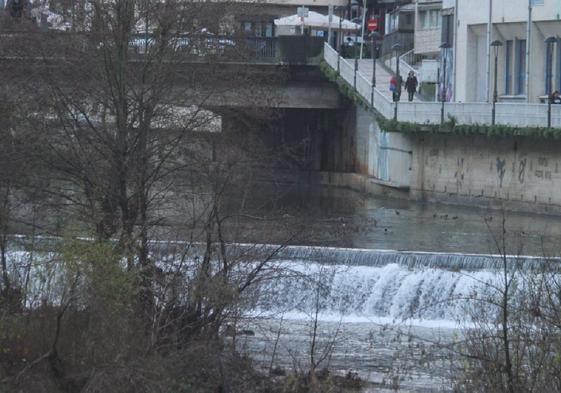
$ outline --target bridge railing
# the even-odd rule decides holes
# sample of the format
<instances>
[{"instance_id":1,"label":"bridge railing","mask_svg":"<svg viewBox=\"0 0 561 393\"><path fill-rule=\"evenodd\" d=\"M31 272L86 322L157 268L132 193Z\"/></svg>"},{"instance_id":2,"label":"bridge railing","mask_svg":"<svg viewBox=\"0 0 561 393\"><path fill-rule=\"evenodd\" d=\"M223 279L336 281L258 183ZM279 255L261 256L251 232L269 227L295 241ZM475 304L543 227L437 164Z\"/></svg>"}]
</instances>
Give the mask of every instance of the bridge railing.
<instances>
[{"instance_id":1,"label":"bridge railing","mask_svg":"<svg viewBox=\"0 0 561 393\"><path fill-rule=\"evenodd\" d=\"M331 66L333 69L337 71L337 63L339 55L339 53L333 48L330 45L326 44L328 45L324 45L324 58L327 64Z\"/></svg>"},{"instance_id":2,"label":"bridge railing","mask_svg":"<svg viewBox=\"0 0 561 393\"><path fill-rule=\"evenodd\" d=\"M357 76L356 89L360 96L364 97L366 101L370 103L371 105L372 86L371 81L370 81L365 77L361 74L357 72Z\"/></svg>"},{"instance_id":3,"label":"bridge railing","mask_svg":"<svg viewBox=\"0 0 561 393\"><path fill-rule=\"evenodd\" d=\"M342 78L346 81L352 86L354 86L355 82L354 78L355 74L355 69L354 64L343 58L342 57L339 61L339 72Z\"/></svg>"},{"instance_id":4,"label":"bridge railing","mask_svg":"<svg viewBox=\"0 0 561 393\"><path fill-rule=\"evenodd\" d=\"M339 63L339 76L353 87L363 100L369 103L381 114L387 118L393 118L395 108L397 104L397 121L412 122L420 124L439 124L441 120L441 114L442 102L402 102L394 103L385 95L376 88L372 89L371 82L355 69L353 63L339 56L337 52L327 43L324 43L324 61L336 71ZM496 124L520 127L547 127L548 104L508 103L496 103ZM477 124L490 125L492 121L492 103L475 103L444 102L444 120L447 121L449 117L453 117L458 124ZM551 105L551 126L561 128L561 105Z\"/></svg>"},{"instance_id":5,"label":"bridge railing","mask_svg":"<svg viewBox=\"0 0 561 393\"><path fill-rule=\"evenodd\" d=\"M165 56L172 60L203 61L213 59L219 62L261 62L289 64L316 64L320 62L323 45L323 38L302 36L272 37L255 37L242 35L228 36L208 34L173 34L164 41L159 37L149 34L139 34L130 35L128 46L131 58L140 59L154 53L158 56ZM58 56L70 58L74 56L83 57L83 52L99 50L116 45L111 35L95 32L24 31L20 32L0 32L0 58L46 55L53 58Z\"/></svg>"}]
</instances>

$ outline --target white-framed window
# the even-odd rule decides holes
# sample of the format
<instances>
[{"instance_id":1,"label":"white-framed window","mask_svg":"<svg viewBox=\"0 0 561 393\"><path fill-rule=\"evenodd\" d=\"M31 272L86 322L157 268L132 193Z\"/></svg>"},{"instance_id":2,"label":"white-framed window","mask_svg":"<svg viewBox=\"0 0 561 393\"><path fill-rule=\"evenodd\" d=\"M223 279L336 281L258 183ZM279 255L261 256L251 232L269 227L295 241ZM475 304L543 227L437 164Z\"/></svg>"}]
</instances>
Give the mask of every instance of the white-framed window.
<instances>
[{"instance_id":1,"label":"white-framed window","mask_svg":"<svg viewBox=\"0 0 561 393\"><path fill-rule=\"evenodd\" d=\"M545 46L545 94L548 94L556 90L561 92L561 39L557 37L557 39L552 45L544 44Z\"/></svg>"},{"instance_id":2,"label":"white-framed window","mask_svg":"<svg viewBox=\"0 0 561 393\"><path fill-rule=\"evenodd\" d=\"M420 10L419 15L420 29L424 30L427 29L435 29L440 28L441 24L441 10Z\"/></svg>"}]
</instances>

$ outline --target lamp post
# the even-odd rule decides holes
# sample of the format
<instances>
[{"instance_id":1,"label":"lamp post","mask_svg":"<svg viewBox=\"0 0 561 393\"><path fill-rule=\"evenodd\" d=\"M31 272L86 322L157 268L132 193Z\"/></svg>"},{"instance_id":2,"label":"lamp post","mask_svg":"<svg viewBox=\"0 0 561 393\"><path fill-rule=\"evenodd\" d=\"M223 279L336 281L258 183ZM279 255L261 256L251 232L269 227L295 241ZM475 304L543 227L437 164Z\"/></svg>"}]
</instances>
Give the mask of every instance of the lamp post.
<instances>
[{"instance_id":1,"label":"lamp post","mask_svg":"<svg viewBox=\"0 0 561 393\"><path fill-rule=\"evenodd\" d=\"M341 11L344 11L345 7L337 6L339 7L335 7L336 10L340 10L341 15L339 17L339 29L337 33L337 39L336 46L338 55L337 58L337 73L339 76L340 72L340 61L343 41L342 40L342 28L343 12Z\"/></svg>"},{"instance_id":2,"label":"lamp post","mask_svg":"<svg viewBox=\"0 0 561 393\"><path fill-rule=\"evenodd\" d=\"M401 48L401 44L397 43L392 46L392 51L396 52L395 53L396 61L396 90L394 94L393 101L394 99L394 120L397 120L397 109L398 111L397 102L399 101L401 92L400 70L399 61L399 51Z\"/></svg>"},{"instance_id":3,"label":"lamp post","mask_svg":"<svg viewBox=\"0 0 561 393\"><path fill-rule=\"evenodd\" d=\"M494 52L494 85L492 105L492 125L495 125L496 117L496 104L498 97L497 87L498 77L498 56L499 48L504 44L498 40L494 40L490 45Z\"/></svg>"},{"instance_id":4,"label":"lamp post","mask_svg":"<svg viewBox=\"0 0 561 393\"><path fill-rule=\"evenodd\" d=\"M329 4L328 9L328 34L327 43L330 45L332 45L332 31L333 11L333 5L331 4Z\"/></svg>"},{"instance_id":5,"label":"lamp post","mask_svg":"<svg viewBox=\"0 0 561 393\"><path fill-rule=\"evenodd\" d=\"M342 43L342 22L344 13L342 12L346 8L342 7L336 7L340 10L341 10L339 18L339 32L338 30L337 35L338 47L339 51L341 51Z\"/></svg>"},{"instance_id":6,"label":"lamp post","mask_svg":"<svg viewBox=\"0 0 561 393\"><path fill-rule=\"evenodd\" d=\"M377 31L373 31L371 34L372 48L371 46L372 62L372 76L371 83L372 81L371 98L371 106L374 107L374 92L376 85L376 72L377 50L377 41L380 35Z\"/></svg>"},{"instance_id":7,"label":"lamp post","mask_svg":"<svg viewBox=\"0 0 561 393\"><path fill-rule=\"evenodd\" d=\"M447 93L446 81L447 59L447 54L446 49L450 48L449 43L445 42L438 47L442 49L443 67L441 86L440 98L441 104L441 124L445 123L444 122L444 107L446 99Z\"/></svg>"},{"instance_id":8,"label":"lamp post","mask_svg":"<svg viewBox=\"0 0 561 393\"><path fill-rule=\"evenodd\" d=\"M552 73L553 51L553 46L557 41L556 37L551 36L545 39L547 55L546 66L546 89L548 106L547 113L547 127L550 128L551 126L551 117L552 93Z\"/></svg>"},{"instance_id":9,"label":"lamp post","mask_svg":"<svg viewBox=\"0 0 561 393\"><path fill-rule=\"evenodd\" d=\"M356 46L358 42L358 33L359 29L356 29L355 32L355 41L353 46L354 64L354 88L356 91L356 85L358 66L358 55L357 51Z\"/></svg>"},{"instance_id":10,"label":"lamp post","mask_svg":"<svg viewBox=\"0 0 561 393\"><path fill-rule=\"evenodd\" d=\"M366 4L367 0L363 0L363 4L362 5L363 9L362 18L361 25L362 23L361 38L362 38L360 46L360 58L362 61L363 55L364 37L365 33L365 29L366 7L367 9Z\"/></svg>"}]
</instances>

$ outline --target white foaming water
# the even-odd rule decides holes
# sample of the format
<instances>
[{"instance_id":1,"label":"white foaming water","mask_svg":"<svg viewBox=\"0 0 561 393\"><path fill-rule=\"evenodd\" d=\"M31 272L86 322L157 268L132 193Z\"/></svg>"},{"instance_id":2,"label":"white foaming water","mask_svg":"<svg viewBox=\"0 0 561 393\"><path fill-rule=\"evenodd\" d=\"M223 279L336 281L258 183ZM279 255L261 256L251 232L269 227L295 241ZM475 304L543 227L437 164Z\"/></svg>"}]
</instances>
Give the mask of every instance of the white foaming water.
<instances>
[{"instance_id":1,"label":"white foaming water","mask_svg":"<svg viewBox=\"0 0 561 393\"><path fill-rule=\"evenodd\" d=\"M451 324L462 319L468 298L477 292L479 296L489 290L489 284L499 279L498 270L506 259L507 265L525 269L544 263L546 259L528 256L523 257L491 255L409 252L321 247L291 246L284 248L272 245L237 244L228 246L228 255L247 261L259 260L272 253L276 256L272 264L283 267L277 277L263 281L250 298L254 300L249 305L252 312L273 315L283 314L295 318L307 318L318 309L320 319L352 321L392 321L400 323L406 320L425 325L436 325ZM56 278L46 285L36 285L50 277L44 256L38 259L44 263L31 262L29 253L22 251L10 252L14 273L18 275L24 265L31 264L29 282L36 299L42 297L57 298ZM171 248L185 247L185 243L162 243L159 247L160 261L165 260ZM194 258L201 253L196 244L189 257ZM238 272L242 278L245 273L243 266ZM20 274L19 282L26 281ZM552 259L554 263L558 264L560 260ZM50 293L45 294L45 287Z\"/></svg>"},{"instance_id":2,"label":"white foaming water","mask_svg":"<svg viewBox=\"0 0 561 393\"><path fill-rule=\"evenodd\" d=\"M407 320L417 325L436 326L455 326L465 313L466 299L476 292L481 293L489 289L487 283L497 282L498 277L497 272L492 270L472 271L452 271L435 268L411 268L395 263L391 263L381 266L360 266L326 265L305 261L278 261L281 266L293 272L291 275L267 282L262 286L260 300L254 307L265 315L285 315L289 318L309 318L318 310L320 320L341 320L345 322L359 322L368 321L384 323L388 322L401 323Z\"/></svg>"}]
</instances>

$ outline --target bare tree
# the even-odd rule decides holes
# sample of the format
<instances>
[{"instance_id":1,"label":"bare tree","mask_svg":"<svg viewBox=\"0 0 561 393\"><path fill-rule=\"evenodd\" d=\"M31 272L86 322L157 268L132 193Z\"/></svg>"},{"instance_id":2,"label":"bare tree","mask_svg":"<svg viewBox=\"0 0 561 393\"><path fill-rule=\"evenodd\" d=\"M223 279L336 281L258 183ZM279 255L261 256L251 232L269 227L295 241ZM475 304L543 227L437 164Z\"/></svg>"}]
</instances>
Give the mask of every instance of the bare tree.
<instances>
[{"instance_id":1,"label":"bare tree","mask_svg":"<svg viewBox=\"0 0 561 393\"><path fill-rule=\"evenodd\" d=\"M559 391L557 351L558 347L556 343L559 332L556 322L560 304L556 297L559 273L557 261L546 258L531 263L520 258L507 256L506 231L506 222L504 214L499 234L493 237L501 256L501 267L495 279L484 284L466 300L467 327L463 332L463 338L454 349L453 362L457 371L455 375L456 391L483 392L506 392L510 393L527 392Z\"/></svg>"}]
</instances>

